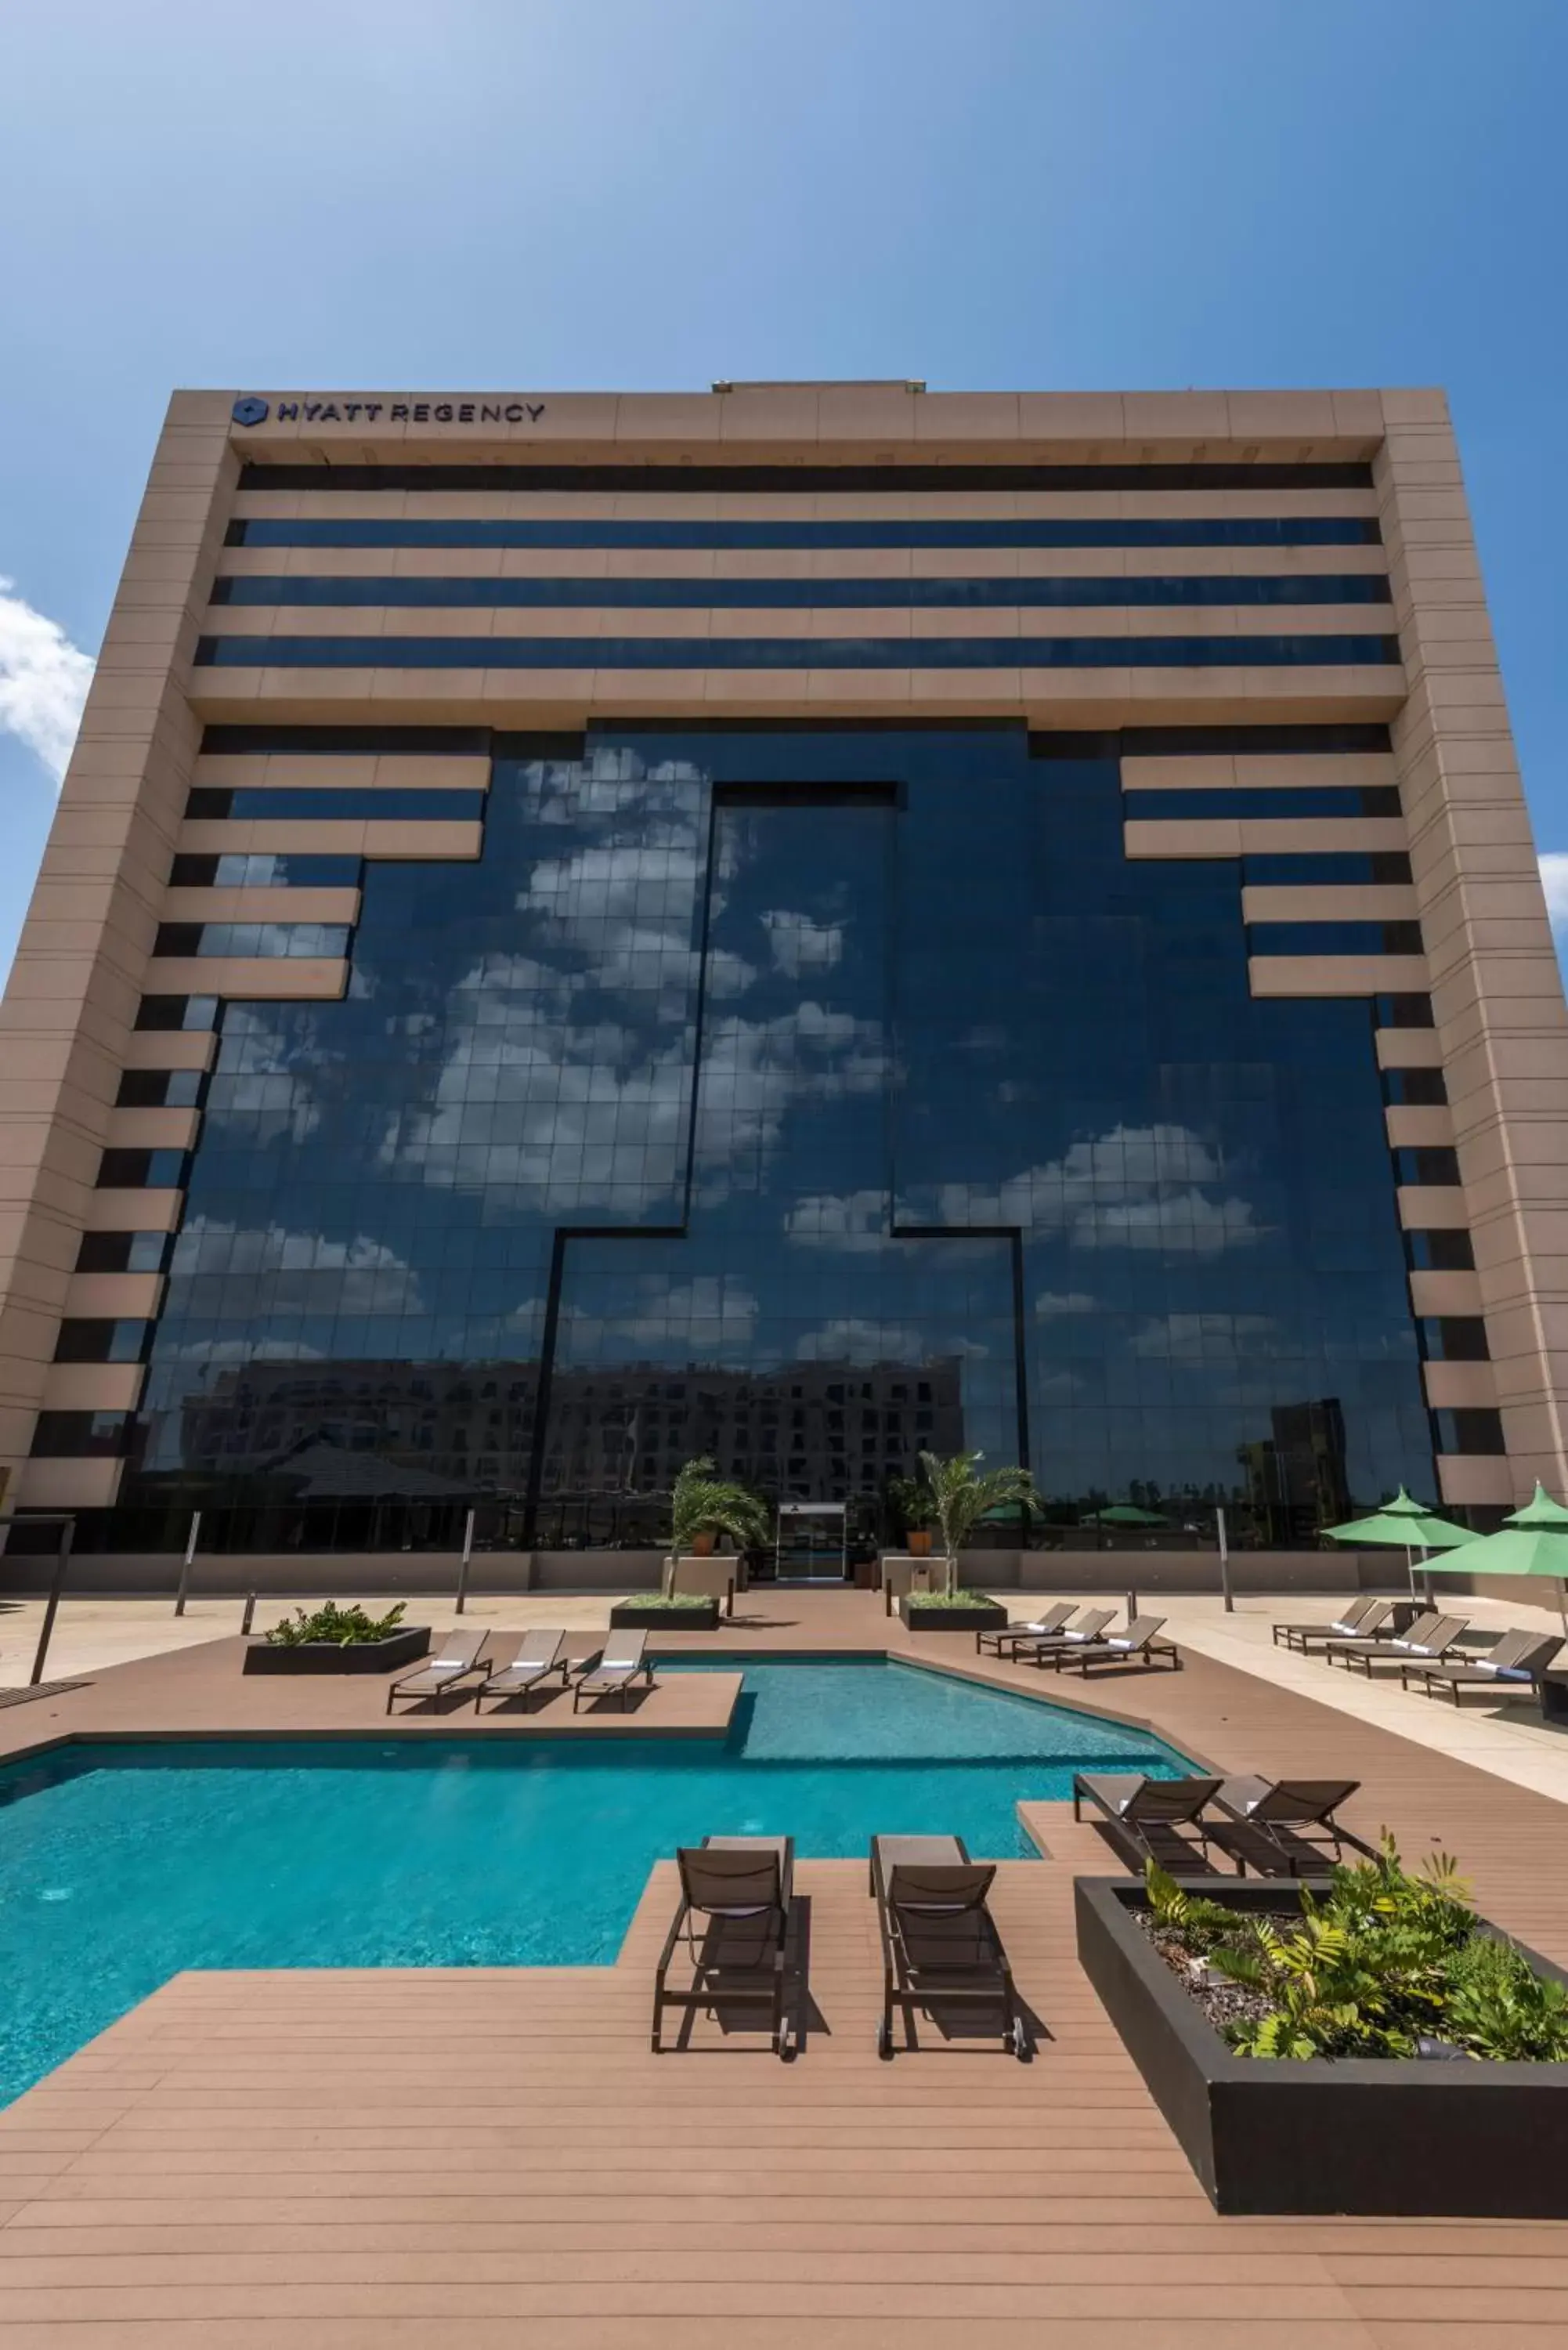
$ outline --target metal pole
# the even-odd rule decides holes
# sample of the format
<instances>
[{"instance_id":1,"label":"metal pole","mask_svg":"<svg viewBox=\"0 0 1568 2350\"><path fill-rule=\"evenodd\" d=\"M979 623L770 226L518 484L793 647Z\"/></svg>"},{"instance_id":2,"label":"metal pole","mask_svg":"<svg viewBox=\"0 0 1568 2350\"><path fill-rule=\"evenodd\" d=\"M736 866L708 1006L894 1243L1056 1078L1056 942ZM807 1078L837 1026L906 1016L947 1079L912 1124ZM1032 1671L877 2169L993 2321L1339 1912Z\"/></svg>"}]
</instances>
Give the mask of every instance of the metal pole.
<instances>
[{"instance_id":1,"label":"metal pole","mask_svg":"<svg viewBox=\"0 0 1568 2350\"><path fill-rule=\"evenodd\" d=\"M1234 1612L1234 1601L1231 1580L1226 1519L1223 1507L1218 1507L1216 1513L1220 1580L1225 1612Z\"/></svg>"},{"instance_id":2,"label":"metal pole","mask_svg":"<svg viewBox=\"0 0 1568 2350\"><path fill-rule=\"evenodd\" d=\"M62 1524L55 1570L28 1685L36 1687L42 1679L45 1661L67 1575L74 1535L74 1519L68 1519Z\"/></svg>"},{"instance_id":3,"label":"metal pole","mask_svg":"<svg viewBox=\"0 0 1568 2350\"><path fill-rule=\"evenodd\" d=\"M258 1595L253 1590L247 1594L239 1634L244 1638L251 1634L254 1611Z\"/></svg>"},{"instance_id":4,"label":"metal pole","mask_svg":"<svg viewBox=\"0 0 1568 2350\"><path fill-rule=\"evenodd\" d=\"M464 1538L457 1587L455 1612L460 1615L464 1613L474 1531L475 1511L471 1507L466 1513Z\"/></svg>"},{"instance_id":5,"label":"metal pole","mask_svg":"<svg viewBox=\"0 0 1568 2350\"><path fill-rule=\"evenodd\" d=\"M1138 1596L1136 1589L1126 1594L1126 1602L1129 1625L1136 1617L1137 1613Z\"/></svg>"},{"instance_id":6,"label":"metal pole","mask_svg":"<svg viewBox=\"0 0 1568 2350\"><path fill-rule=\"evenodd\" d=\"M173 1611L177 1617L184 1617L188 1587L197 1544L202 1513L198 1509L192 1514Z\"/></svg>"}]
</instances>

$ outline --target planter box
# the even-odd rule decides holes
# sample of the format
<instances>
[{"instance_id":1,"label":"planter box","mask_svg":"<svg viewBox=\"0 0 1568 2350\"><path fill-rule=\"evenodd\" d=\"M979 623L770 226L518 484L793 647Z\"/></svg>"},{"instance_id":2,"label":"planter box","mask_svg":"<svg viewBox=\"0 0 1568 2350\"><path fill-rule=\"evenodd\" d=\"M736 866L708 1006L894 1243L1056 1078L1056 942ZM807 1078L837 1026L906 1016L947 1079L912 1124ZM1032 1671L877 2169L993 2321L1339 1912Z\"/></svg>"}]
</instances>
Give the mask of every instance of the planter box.
<instances>
[{"instance_id":1,"label":"planter box","mask_svg":"<svg viewBox=\"0 0 1568 2350\"><path fill-rule=\"evenodd\" d=\"M899 1614L909 1630L972 1633L1006 1627L1010 1619L1007 1608L1000 1603L986 1601L962 1606L932 1606L919 1594L907 1594L898 1601Z\"/></svg>"},{"instance_id":2,"label":"planter box","mask_svg":"<svg viewBox=\"0 0 1568 2350\"><path fill-rule=\"evenodd\" d=\"M1233 2054L1128 1913L1147 1907L1143 1887L1135 1881L1077 1878L1075 1886L1078 1958L1216 2210L1231 2214L1318 2214L1534 2219L1568 2218L1568 2064L1379 2060L1260 2061ZM1247 1914L1296 1908L1302 1887L1278 1880L1204 1880L1189 1887ZM1566 1982L1565 1970L1525 1950L1539 1973Z\"/></svg>"},{"instance_id":3,"label":"planter box","mask_svg":"<svg viewBox=\"0 0 1568 2350\"><path fill-rule=\"evenodd\" d=\"M369 1674L411 1668L429 1653L430 1628L426 1627L403 1627L379 1641L350 1645L329 1642L315 1642L292 1646L271 1644L260 1638L247 1641L243 1668L245 1674Z\"/></svg>"},{"instance_id":4,"label":"planter box","mask_svg":"<svg viewBox=\"0 0 1568 2350\"><path fill-rule=\"evenodd\" d=\"M614 1604L609 1618L611 1628L637 1628L669 1631L711 1631L718 1627L721 1606L717 1598L708 1598L700 1606L689 1606L676 1609L656 1607L633 1599Z\"/></svg>"}]
</instances>

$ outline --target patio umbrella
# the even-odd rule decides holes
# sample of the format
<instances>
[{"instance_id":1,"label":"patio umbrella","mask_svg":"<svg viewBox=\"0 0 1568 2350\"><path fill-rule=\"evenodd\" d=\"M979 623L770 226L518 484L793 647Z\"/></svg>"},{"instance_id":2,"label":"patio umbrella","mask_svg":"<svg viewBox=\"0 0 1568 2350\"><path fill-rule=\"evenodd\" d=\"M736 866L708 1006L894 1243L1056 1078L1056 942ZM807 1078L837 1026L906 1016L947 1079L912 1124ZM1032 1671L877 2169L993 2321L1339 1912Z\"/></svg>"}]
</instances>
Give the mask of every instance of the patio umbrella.
<instances>
[{"instance_id":1,"label":"patio umbrella","mask_svg":"<svg viewBox=\"0 0 1568 2350\"><path fill-rule=\"evenodd\" d=\"M1538 1575L1555 1579L1564 1631L1568 1635L1568 1509L1551 1499L1538 1481L1532 1501L1522 1509L1511 1514L1499 1531L1489 1536L1473 1538L1429 1564L1429 1570L1482 1575Z\"/></svg>"},{"instance_id":2,"label":"patio umbrella","mask_svg":"<svg viewBox=\"0 0 1568 2350\"><path fill-rule=\"evenodd\" d=\"M1130 1503L1116 1503L1085 1514L1079 1523L1085 1524L1139 1528L1168 1526L1169 1520L1164 1515Z\"/></svg>"},{"instance_id":3,"label":"patio umbrella","mask_svg":"<svg viewBox=\"0 0 1568 2350\"><path fill-rule=\"evenodd\" d=\"M1328 1539L1353 1546L1399 1546L1406 1551L1411 1591L1415 1591L1414 1551L1445 1551L1470 1542L1469 1533L1415 1502L1401 1484L1394 1500L1366 1518L1323 1530Z\"/></svg>"}]
</instances>

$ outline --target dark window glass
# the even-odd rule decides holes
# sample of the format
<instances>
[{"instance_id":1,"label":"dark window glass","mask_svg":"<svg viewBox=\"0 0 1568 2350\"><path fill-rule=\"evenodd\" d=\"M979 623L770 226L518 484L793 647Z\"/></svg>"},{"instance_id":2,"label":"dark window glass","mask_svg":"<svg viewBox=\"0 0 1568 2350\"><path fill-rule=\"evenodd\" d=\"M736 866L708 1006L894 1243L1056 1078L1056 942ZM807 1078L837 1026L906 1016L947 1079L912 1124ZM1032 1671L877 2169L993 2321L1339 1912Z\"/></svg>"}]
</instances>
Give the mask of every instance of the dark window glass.
<instances>
[{"instance_id":1,"label":"dark window glass","mask_svg":"<svg viewBox=\"0 0 1568 2350\"><path fill-rule=\"evenodd\" d=\"M118 1231L83 1232L79 1244L75 1270L83 1272L122 1273L161 1272L165 1257L172 1244L170 1234L161 1232Z\"/></svg>"},{"instance_id":2,"label":"dark window glass","mask_svg":"<svg viewBox=\"0 0 1568 2350\"><path fill-rule=\"evenodd\" d=\"M1381 1028L1416 1028L1431 1029L1435 1024L1430 998L1425 993L1384 993L1374 997L1375 1024Z\"/></svg>"},{"instance_id":3,"label":"dark window glass","mask_svg":"<svg viewBox=\"0 0 1568 2350\"><path fill-rule=\"evenodd\" d=\"M358 887L360 879L361 860L354 855L226 852L209 856L180 855L174 858L170 882L176 887Z\"/></svg>"},{"instance_id":4,"label":"dark window glass","mask_svg":"<svg viewBox=\"0 0 1568 2350\"><path fill-rule=\"evenodd\" d=\"M37 1415L30 1452L36 1458L118 1457L127 1452L131 1417L123 1411L78 1411L42 1410Z\"/></svg>"},{"instance_id":5,"label":"dark window glass","mask_svg":"<svg viewBox=\"0 0 1568 2350\"><path fill-rule=\"evenodd\" d=\"M208 996L153 995L141 997L135 1025L139 1031L206 1031L217 1025L218 998Z\"/></svg>"},{"instance_id":6,"label":"dark window glass","mask_svg":"<svg viewBox=\"0 0 1568 2350\"><path fill-rule=\"evenodd\" d=\"M1232 755L1308 755L1326 754L1387 754L1391 747L1389 730L1384 725L1345 723L1328 724L1216 725L1183 727L1134 727L1104 733L1042 730L1030 733L1030 758L1082 761L1090 758Z\"/></svg>"},{"instance_id":7,"label":"dark window glass","mask_svg":"<svg viewBox=\"0 0 1568 2350\"><path fill-rule=\"evenodd\" d=\"M1440 1409L1432 1414L1437 1435L1437 1450L1443 1455L1503 1455L1506 1451L1501 1412L1494 1409L1475 1408L1461 1409Z\"/></svg>"},{"instance_id":8,"label":"dark window glass","mask_svg":"<svg viewBox=\"0 0 1568 2350\"><path fill-rule=\"evenodd\" d=\"M774 579L590 577L464 578L447 576L358 577L246 575L214 580L211 602L239 607L614 608L881 608L1303 606L1387 604L1389 583L1382 574L1287 576L1210 575L1160 577L888 577Z\"/></svg>"},{"instance_id":9,"label":"dark window glass","mask_svg":"<svg viewBox=\"0 0 1568 2350\"><path fill-rule=\"evenodd\" d=\"M1434 1106L1447 1103L1448 1096L1443 1070L1436 1067L1418 1067L1405 1069L1385 1069L1383 1076L1385 1097L1390 1105Z\"/></svg>"},{"instance_id":10,"label":"dark window glass","mask_svg":"<svg viewBox=\"0 0 1568 2350\"><path fill-rule=\"evenodd\" d=\"M97 1180L97 1188L156 1189L181 1187L184 1180L185 1154L179 1150L165 1149L147 1150L112 1149L104 1150Z\"/></svg>"},{"instance_id":11,"label":"dark window glass","mask_svg":"<svg viewBox=\"0 0 1568 2350\"><path fill-rule=\"evenodd\" d=\"M1401 812L1398 790L1393 786L1322 785L1269 787L1133 789L1123 792L1122 811L1127 819L1271 819L1380 817L1397 816Z\"/></svg>"},{"instance_id":12,"label":"dark window glass","mask_svg":"<svg viewBox=\"0 0 1568 2350\"><path fill-rule=\"evenodd\" d=\"M228 788L194 786L188 795L186 816L193 819L296 818L303 820L473 820L483 816L486 795L482 791L415 787L294 787L260 785Z\"/></svg>"},{"instance_id":13,"label":"dark window glass","mask_svg":"<svg viewBox=\"0 0 1568 2350\"><path fill-rule=\"evenodd\" d=\"M1265 922L1250 925L1248 932L1249 951L1256 955L1411 955L1423 951L1418 922L1383 923L1352 920L1325 921Z\"/></svg>"},{"instance_id":14,"label":"dark window glass","mask_svg":"<svg viewBox=\"0 0 1568 2350\"><path fill-rule=\"evenodd\" d=\"M1475 1361L1490 1359L1484 1317L1475 1316L1421 1317L1417 1324L1423 1356L1429 1360Z\"/></svg>"},{"instance_id":15,"label":"dark window glass","mask_svg":"<svg viewBox=\"0 0 1568 2350\"><path fill-rule=\"evenodd\" d=\"M115 1320L67 1317L60 1323L54 1360L64 1363L133 1363L141 1358L151 1326L142 1320Z\"/></svg>"},{"instance_id":16,"label":"dark window glass","mask_svg":"<svg viewBox=\"0 0 1568 2350\"><path fill-rule=\"evenodd\" d=\"M167 1071L130 1069L121 1074L117 1099L117 1107L195 1107L199 1104L203 1079L202 1071L183 1069Z\"/></svg>"},{"instance_id":17,"label":"dark window glass","mask_svg":"<svg viewBox=\"0 0 1568 2350\"><path fill-rule=\"evenodd\" d=\"M1405 1242L1407 1262L1413 1271L1470 1271L1476 1267L1470 1233L1461 1227L1406 1232Z\"/></svg>"},{"instance_id":18,"label":"dark window glass","mask_svg":"<svg viewBox=\"0 0 1568 2350\"><path fill-rule=\"evenodd\" d=\"M159 926L153 951L156 956L285 958L340 957L347 954L350 932L347 926L307 922L257 923L213 922L204 924L166 923Z\"/></svg>"},{"instance_id":19,"label":"dark window glass","mask_svg":"<svg viewBox=\"0 0 1568 2350\"><path fill-rule=\"evenodd\" d=\"M1324 666L1397 664L1400 659L1397 637L1381 635L1210 636L1207 637L793 638L422 638L394 636L243 637L205 636L197 640L196 666L350 668L688 670L695 665L729 669L921 669Z\"/></svg>"},{"instance_id":20,"label":"dark window glass","mask_svg":"<svg viewBox=\"0 0 1568 2350\"><path fill-rule=\"evenodd\" d=\"M1448 1187L1459 1185L1460 1178L1457 1153L1451 1147L1400 1148L1393 1152L1397 1181L1402 1185Z\"/></svg>"},{"instance_id":21,"label":"dark window glass","mask_svg":"<svg viewBox=\"0 0 1568 2350\"><path fill-rule=\"evenodd\" d=\"M273 464L257 459L242 467L241 488L245 491L481 493L520 491L607 492L684 495L712 493L806 494L853 492L951 494L954 491L1231 490L1371 488L1372 468L1364 461L1283 463L1251 461L1179 463L1072 464L793 464L610 463L587 465L455 463L428 465ZM478 421L502 421L503 404L490 403Z\"/></svg>"},{"instance_id":22,"label":"dark window glass","mask_svg":"<svg viewBox=\"0 0 1568 2350\"><path fill-rule=\"evenodd\" d=\"M1412 879L1408 856L1401 852L1328 851L1248 855L1241 859L1243 883L1255 886L1311 886L1385 885L1407 883Z\"/></svg>"},{"instance_id":23,"label":"dark window glass","mask_svg":"<svg viewBox=\"0 0 1568 2350\"><path fill-rule=\"evenodd\" d=\"M1209 1540L1220 1499L1251 1540L1306 1541L1400 1482L1430 1492L1436 1478L1372 1026L1366 1002L1254 999L1233 860L1128 861L1115 753L1037 759L1023 728L793 727L606 729L559 754L497 752L480 858L462 865L370 863L343 1000L227 1003L149 1369L119 1539L178 1538L199 1504L206 1540L238 1548L455 1546L471 1501L502 1538L555 1547L659 1539L670 1479L699 1450L777 1499L845 1500L874 1544L887 1474L911 1468L917 1445L1029 1461L1062 1524L1108 1497L1129 1499Z\"/></svg>"},{"instance_id":24,"label":"dark window glass","mask_svg":"<svg viewBox=\"0 0 1568 2350\"><path fill-rule=\"evenodd\" d=\"M429 547L854 549L1138 546L1268 546L1379 544L1380 532L1374 517L1307 517L1276 518L1093 520L801 521L545 521L371 519L242 520L228 524L224 544L247 546Z\"/></svg>"}]
</instances>

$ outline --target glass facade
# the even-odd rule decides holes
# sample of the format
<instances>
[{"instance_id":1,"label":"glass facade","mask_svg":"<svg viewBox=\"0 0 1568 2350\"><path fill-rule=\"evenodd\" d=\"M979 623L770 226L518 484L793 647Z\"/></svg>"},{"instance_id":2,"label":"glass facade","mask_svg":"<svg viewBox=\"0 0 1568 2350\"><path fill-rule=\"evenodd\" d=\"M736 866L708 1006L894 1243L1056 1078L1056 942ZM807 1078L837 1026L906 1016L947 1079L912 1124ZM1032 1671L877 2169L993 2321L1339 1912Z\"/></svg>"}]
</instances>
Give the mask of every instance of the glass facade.
<instances>
[{"instance_id":1,"label":"glass facade","mask_svg":"<svg viewBox=\"0 0 1568 2350\"><path fill-rule=\"evenodd\" d=\"M1397 635L1314 635L1182 637L415 637L388 634L351 636L204 636L197 640L197 666L245 667L691 670L699 653L703 669L889 669L1212 667L1386 665L1400 661Z\"/></svg>"},{"instance_id":2,"label":"glass facade","mask_svg":"<svg viewBox=\"0 0 1568 2350\"><path fill-rule=\"evenodd\" d=\"M1241 1538L1295 1539L1395 1486L1436 1487L1369 1002L1252 999L1238 861L1127 862L1116 757L1034 754L1022 728L800 730L768 724L724 731L597 731L575 758L498 742L479 863L368 865L344 1001L226 1004L140 1414L117 1438L131 1455L111 1541L173 1544L201 1505L204 1544L284 1548L450 1538L453 1513L477 1498L499 1530L544 1544L651 1540L673 1470L701 1451L772 1497L847 1502L869 1522L922 1447L1028 1461L1057 1518L1130 1498L1184 1525L1228 1503ZM116 1440L102 1414L72 1440L96 1449Z\"/></svg>"},{"instance_id":3,"label":"glass facade","mask_svg":"<svg viewBox=\"0 0 1568 2350\"><path fill-rule=\"evenodd\" d=\"M217 578L210 599L213 604L241 606L517 608L777 608L1121 607L1388 604L1390 583L1381 572L1345 575L1019 577L1016 574L992 577L618 578L592 577L466 578L443 576L364 577L250 575Z\"/></svg>"}]
</instances>

